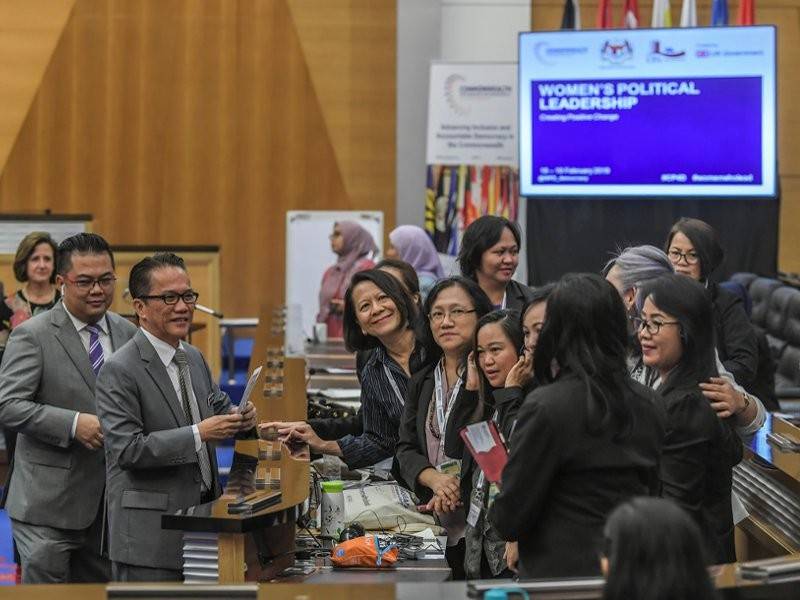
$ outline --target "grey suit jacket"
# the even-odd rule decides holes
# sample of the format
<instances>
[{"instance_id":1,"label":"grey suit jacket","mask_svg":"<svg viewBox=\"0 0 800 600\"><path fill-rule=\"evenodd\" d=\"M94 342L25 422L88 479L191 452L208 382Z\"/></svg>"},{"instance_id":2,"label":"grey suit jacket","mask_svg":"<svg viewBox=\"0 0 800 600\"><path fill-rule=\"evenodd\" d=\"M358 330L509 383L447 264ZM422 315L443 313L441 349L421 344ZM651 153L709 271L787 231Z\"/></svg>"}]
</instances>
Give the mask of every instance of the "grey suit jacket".
<instances>
[{"instance_id":1,"label":"grey suit jacket","mask_svg":"<svg viewBox=\"0 0 800 600\"><path fill-rule=\"evenodd\" d=\"M104 431L107 466L107 486L110 556L113 561L155 568L178 569L182 567L182 532L161 529L161 515L201 504L201 476L191 425L185 415L165 367L145 335L140 331L105 364L98 375L97 392L98 415ZM192 385L202 419L230 412L230 399L219 391L201 354L196 348L186 345ZM216 497L220 494L214 444L208 443Z\"/></svg>"},{"instance_id":2,"label":"grey suit jacket","mask_svg":"<svg viewBox=\"0 0 800 600\"><path fill-rule=\"evenodd\" d=\"M11 518L28 523L66 529L83 529L91 525L98 513L105 483L104 454L102 450L92 451L70 438L75 412L96 414L95 395L95 376L86 350L63 305L60 301L53 309L32 318L12 331L0 368L0 424L19 433L6 504L6 510ZM134 335L137 327L118 315L107 312L112 348L118 349Z\"/></svg>"}]
</instances>

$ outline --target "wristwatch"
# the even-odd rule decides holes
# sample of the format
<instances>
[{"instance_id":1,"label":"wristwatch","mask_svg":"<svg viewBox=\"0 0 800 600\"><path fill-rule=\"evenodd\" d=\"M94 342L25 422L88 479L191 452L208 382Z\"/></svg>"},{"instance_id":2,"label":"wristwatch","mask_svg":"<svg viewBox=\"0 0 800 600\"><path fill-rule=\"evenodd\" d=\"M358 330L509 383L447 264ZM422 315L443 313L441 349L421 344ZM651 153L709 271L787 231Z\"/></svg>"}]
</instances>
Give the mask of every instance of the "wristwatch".
<instances>
[{"instance_id":1,"label":"wristwatch","mask_svg":"<svg viewBox=\"0 0 800 600\"><path fill-rule=\"evenodd\" d=\"M751 403L751 398L748 392L742 390L741 394L743 398L744 402L744 406L743 407L737 414L741 414L747 410Z\"/></svg>"}]
</instances>

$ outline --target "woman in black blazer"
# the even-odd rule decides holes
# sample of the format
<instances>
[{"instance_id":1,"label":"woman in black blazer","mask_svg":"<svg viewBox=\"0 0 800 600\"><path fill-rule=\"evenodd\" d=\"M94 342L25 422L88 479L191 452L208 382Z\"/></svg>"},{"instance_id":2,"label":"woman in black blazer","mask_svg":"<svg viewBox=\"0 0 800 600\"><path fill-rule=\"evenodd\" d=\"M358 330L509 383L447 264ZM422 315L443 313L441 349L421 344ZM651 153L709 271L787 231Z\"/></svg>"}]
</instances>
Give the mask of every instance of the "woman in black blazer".
<instances>
[{"instance_id":1,"label":"woman in black blazer","mask_svg":"<svg viewBox=\"0 0 800 600\"><path fill-rule=\"evenodd\" d=\"M476 283L463 277L452 277L437 282L428 294L423 310L426 318L423 322L421 336L433 359L432 365L412 376L406 396L400 427L396 456L401 477L415 494L435 512L448 533L448 546L445 553L455 578L463 579L464 523L463 505L459 493L460 467L457 460L446 455L444 447L447 418L452 410L462 385L466 356L470 348L476 324L480 318L491 310L491 303Z\"/></svg>"},{"instance_id":2,"label":"woman in black blazer","mask_svg":"<svg viewBox=\"0 0 800 600\"><path fill-rule=\"evenodd\" d=\"M477 282L489 298L494 309L511 309L520 312L532 298L532 290L512 279L519 262L519 253L521 245L521 235L517 224L503 217L487 215L474 220L464 232L459 252L458 259L462 275Z\"/></svg>"},{"instance_id":3,"label":"woman in black blazer","mask_svg":"<svg viewBox=\"0 0 800 600\"><path fill-rule=\"evenodd\" d=\"M680 218L671 229L664 248L677 273L689 276L705 286L712 303L713 321L716 347L722 364L734 377L737 383L753 394L759 388L759 376L769 376L768 370L764 375L759 373L759 351L756 333L745 311L742 299L709 279L723 261L724 253L716 232L710 225L701 220L692 218Z\"/></svg>"},{"instance_id":4,"label":"woman in black blazer","mask_svg":"<svg viewBox=\"0 0 800 600\"><path fill-rule=\"evenodd\" d=\"M719 419L698 385L716 374L711 304L702 286L691 279L680 275L666 275L649 282L640 290L643 301L640 318L636 320L644 364L656 370L660 376L660 384L655 387L664 399L667 415L667 431L660 468L661 496L674 500L690 514L701 529L708 544L708 554L715 563L735 562L731 504L732 468L742 459L742 445L733 428L732 418Z\"/></svg>"},{"instance_id":5,"label":"woman in black blazer","mask_svg":"<svg viewBox=\"0 0 800 600\"><path fill-rule=\"evenodd\" d=\"M617 291L598 275L567 275L560 280L548 298L547 313L534 356L534 372L540 386L527 397L518 413L516 427L511 439L509 460L502 477L500 492L489 511L489 519L505 540L518 543L518 571L522 578L568 577L600 574L597 551L606 517L617 504L632 497L657 491L657 466L663 438L663 414L655 393L630 379L626 365L628 335L625 311Z\"/></svg>"}]
</instances>

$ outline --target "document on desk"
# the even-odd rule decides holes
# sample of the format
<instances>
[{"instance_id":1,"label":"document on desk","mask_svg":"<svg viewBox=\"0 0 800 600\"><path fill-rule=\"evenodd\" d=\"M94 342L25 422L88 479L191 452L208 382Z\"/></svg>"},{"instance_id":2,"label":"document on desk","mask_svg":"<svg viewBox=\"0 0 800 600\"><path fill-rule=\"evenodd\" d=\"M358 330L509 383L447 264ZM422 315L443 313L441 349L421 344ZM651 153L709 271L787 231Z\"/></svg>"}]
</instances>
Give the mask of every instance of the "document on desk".
<instances>
[{"instance_id":1,"label":"document on desk","mask_svg":"<svg viewBox=\"0 0 800 600\"><path fill-rule=\"evenodd\" d=\"M241 413L243 412L248 401L256 385L256 383L262 370L262 366L258 366L253 372L248 381L243 395L238 407L238 412Z\"/></svg>"}]
</instances>

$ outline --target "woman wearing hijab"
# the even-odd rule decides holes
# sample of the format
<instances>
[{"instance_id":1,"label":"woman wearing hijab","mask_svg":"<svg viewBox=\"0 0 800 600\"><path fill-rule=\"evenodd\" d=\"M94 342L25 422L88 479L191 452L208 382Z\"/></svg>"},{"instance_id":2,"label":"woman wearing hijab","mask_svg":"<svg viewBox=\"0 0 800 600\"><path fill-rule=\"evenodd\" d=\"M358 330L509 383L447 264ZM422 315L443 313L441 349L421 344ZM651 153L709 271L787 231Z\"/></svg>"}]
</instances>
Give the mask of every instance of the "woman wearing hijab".
<instances>
[{"instance_id":1,"label":"woman wearing hijab","mask_svg":"<svg viewBox=\"0 0 800 600\"><path fill-rule=\"evenodd\" d=\"M320 310L315 321L327 324L327 337L340 339L343 335L343 321L344 295L354 274L375 267L371 259L378 249L370 233L355 221L342 221L335 223L330 239L332 251L338 256L337 262L326 270L323 276L319 297Z\"/></svg>"},{"instance_id":2,"label":"woman wearing hijab","mask_svg":"<svg viewBox=\"0 0 800 600\"><path fill-rule=\"evenodd\" d=\"M394 229L389 235L390 244L385 255L390 258L398 258L410 264L417 273L423 302L436 282L444 277L444 272L435 247L429 235L421 227L410 225L403 225Z\"/></svg>"}]
</instances>

